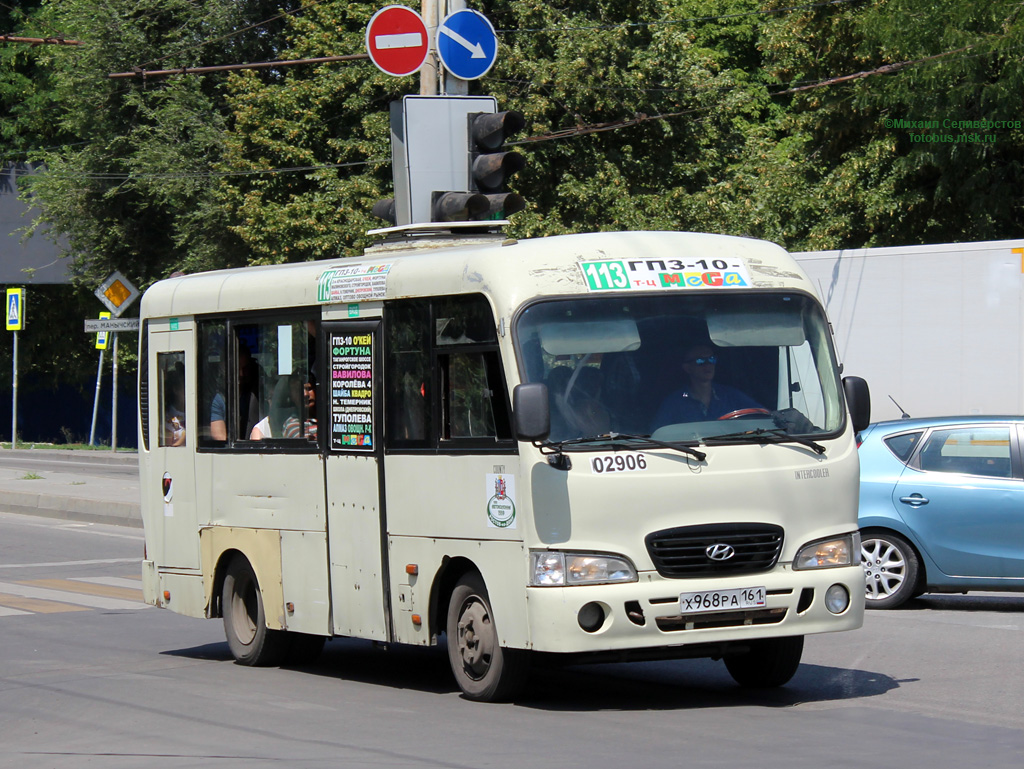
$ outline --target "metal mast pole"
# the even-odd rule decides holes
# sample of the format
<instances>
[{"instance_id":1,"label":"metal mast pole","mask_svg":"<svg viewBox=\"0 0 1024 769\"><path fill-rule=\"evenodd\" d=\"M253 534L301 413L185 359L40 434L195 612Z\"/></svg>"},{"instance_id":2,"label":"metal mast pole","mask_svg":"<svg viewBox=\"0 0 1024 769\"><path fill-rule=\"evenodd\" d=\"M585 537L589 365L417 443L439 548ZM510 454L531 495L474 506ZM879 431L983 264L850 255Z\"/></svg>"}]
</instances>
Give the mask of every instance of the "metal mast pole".
<instances>
[{"instance_id":1,"label":"metal mast pole","mask_svg":"<svg viewBox=\"0 0 1024 769\"><path fill-rule=\"evenodd\" d=\"M444 84L444 93L447 95L462 95L464 96L469 94L469 85L468 81L453 77L448 71L443 72ZM463 10L467 7L465 0L447 0L447 7L445 16L459 10Z\"/></svg>"},{"instance_id":2,"label":"metal mast pole","mask_svg":"<svg viewBox=\"0 0 1024 769\"><path fill-rule=\"evenodd\" d=\"M427 30L428 40L428 51L426 60L420 70L420 96L438 95L438 60L436 42L436 37L439 20L438 12L440 0L422 0L421 14Z\"/></svg>"}]
</instances>

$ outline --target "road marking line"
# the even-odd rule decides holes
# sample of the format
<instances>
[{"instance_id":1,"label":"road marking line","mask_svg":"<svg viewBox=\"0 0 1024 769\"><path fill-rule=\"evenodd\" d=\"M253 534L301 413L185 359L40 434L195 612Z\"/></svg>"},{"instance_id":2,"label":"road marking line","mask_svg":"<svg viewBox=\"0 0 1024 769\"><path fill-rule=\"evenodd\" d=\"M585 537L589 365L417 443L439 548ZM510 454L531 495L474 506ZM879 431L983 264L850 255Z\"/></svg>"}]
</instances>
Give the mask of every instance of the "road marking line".
<instances>
[{"instance_id":1,"label":"road marking line","mask_svg":"<svg viewBox=\"0 0 1024 769\"><path fill-rule=\"evenodd\" d=\"M68 579L38 579L18 582L19 584L64 591L77 594L85 594L119 599L143 601L140 587L117 587L101 584L90 584L86 582Z\"/></svg>"},{"instance_id":2,"label":"road marking line","mask_svg":"<svg viewBox=\"0 0 1024 769\"><path fill-rule=\"evenodd\" d=\"M25 615L31 614L31 612L23 611L17 609L4 607L5 606L0 605L0 617L10 616Z\"/></svg>"},{"instance_id":3,"label":"road marking line","mask_svg":"<svg viewBox=\"0 0 1024 769\"><path fill-rule=\"evenodd\" d=\"M78 611L90 611L89 607L78 606L60 602L35 599L0 593L0 607L7 607L17 614L40 613L56 613Z\"/></svg>"},{"instance_id":4,"label":"road marking line","mask_svg":"<svg viewBox=\"0 0 1024 769\"><path fill-rule=\"evenodd\" d=\"M121 577L74 577L69 579L75 582L111 586L133 591L141 596L141 577L136 579Z\"/></svg>"},{"instance_id":5,"label":"road marking line","mask_svg":"<svg viewBox=\"0 0 1024 769\"><path fill-rule=\"evenodd\" d=\"M152 608L148 605L134 601L90 595L77 595L69 591L57 590L25 584L0 582L0 592L44 600L51 600L95 608L111 610L135 610Z\"/></svg>"}]
</instances>

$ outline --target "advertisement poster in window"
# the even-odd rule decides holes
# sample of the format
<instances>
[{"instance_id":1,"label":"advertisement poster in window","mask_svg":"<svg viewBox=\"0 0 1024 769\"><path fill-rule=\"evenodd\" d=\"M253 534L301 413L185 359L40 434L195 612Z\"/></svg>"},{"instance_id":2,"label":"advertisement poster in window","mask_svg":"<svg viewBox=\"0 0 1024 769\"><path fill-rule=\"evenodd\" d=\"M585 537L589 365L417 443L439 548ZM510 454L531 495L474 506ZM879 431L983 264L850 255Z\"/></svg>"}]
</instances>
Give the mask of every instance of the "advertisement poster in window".
<instances>
[{"instance_id":1,"label":"advertisement poster in window","mask_svg":"<svg viewBox=\"0 0 1024 769\"><path fill-rule=\"evenodd\" d=\"M373 336L370 332L349 334L332 332L330 340L331 398L331 448L335 450L373 450Z\"/></svg>"}]
</instances>

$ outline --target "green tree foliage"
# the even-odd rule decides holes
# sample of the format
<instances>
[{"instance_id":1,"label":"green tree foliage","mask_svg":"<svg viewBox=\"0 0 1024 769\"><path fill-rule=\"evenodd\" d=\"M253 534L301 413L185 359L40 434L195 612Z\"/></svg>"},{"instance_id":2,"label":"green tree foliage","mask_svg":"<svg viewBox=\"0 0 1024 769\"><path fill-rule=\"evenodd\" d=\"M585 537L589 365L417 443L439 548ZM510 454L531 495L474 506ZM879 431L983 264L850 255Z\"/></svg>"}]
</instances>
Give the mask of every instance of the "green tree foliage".
<instances>
[{"instance_id":1,"label":"green tree foliage","mask_svg":"<svg viewBox=\"0 0 1024 769\"><path fill-rule=\"evenodd\" d=\"M797 249L1009 237L1020 232L1021 130L907 129L900 121L1013 120L1022 88L1020 3L1016 0L972 4L921 0L838 0L800 4L749 0L486 0L481 8L500 32L498 66L470 92L495 94L502 108L520 109L529 121L518 148L528 159L527 169L512 183L531 203L514 221L513 235L524 236L597 229L658 228L704 230L767 237ZM0 49L0 99L26 102L0 119L3 136L49 163L35 189L49 221L67 234L84 282L91 285L116 266L144 285L174 270L311 259L360 252L377 222L369 212L374 201L390 195L389 102L418 90L418 79L387 77L365 60L191 76L110 79L114 72L361 53L367 21L379 4L333 0L287 5L219 0L52 0L6 12L10 22L40 34L64 34L82 41L79 47L44 46L22 54ZM930 134L988 134L989 142L933 142L921 137Z\"/></svg>"},{"instance_id":2,"label":"green tree foliage","mask_svg":"<svg viewBox=\"0 0 1024 769\"><path fill-rule=\"evenodd\" d=\"M231 231L246 245L250 264L277 263L360 253L367 243L366 230L383 225L369 213L374 201L391 195L389 103L415 88L415 78L394 79L377 70L368 60L343 63L307 64L232 74L227 89L233 129L228 136L217 198L232 217ZM285 45L277 59L297 60L364 53L365 26L377 8L371 3L310 3L305 12L291 19Z\"/></svg>"},{"instance_id":3,"label":"green tree foliage","mask_svg":"<svg viewBox=\"0 0 1024 769\"><path fill-rule=\"evenodd\" d=\"M915 0L883 0L814 9L777 17L762 31L761 44L765 57L763 77L777 96L765 123L748 136L747 153L725 182L701 193L708 205L722 209L719 227L774 239L792 248L818 249L998 239L1019 236L1024 222L1020 195L1024 149L1020 127L985 129L951 126L951 121L1016 121L1024 82L1020 49L1024 29L1020 3L1008 0L977 4Z\"/></svg>"},{"instance_id":4,"label":"green tree foliage","mask_svg":"<svg viewBox=\"0 0 1024 769\"><path fill-rule=\"evenodd\" d=\"M213 197L217 178L210 175L222 156L228 119L219 80L197 77L112 79L109 74L222 63L272 55L284 18L241 35L236 32L254 21L280 15L278 3L169 0L108 0L57 0L45 4L32 21L81 42L75 47L45 46L35 56L52 80L52 99L59 107L48 117L65 136L75 138L59 147L39 149L34 159L44 160L50 172L37 176L31 190L44 204L45 219L66 235L83 285L94 286L114 269L121 269L142 287L174 270L246 262L241 243L228 229L224 212Z\"/></svg>"}]
</instances>

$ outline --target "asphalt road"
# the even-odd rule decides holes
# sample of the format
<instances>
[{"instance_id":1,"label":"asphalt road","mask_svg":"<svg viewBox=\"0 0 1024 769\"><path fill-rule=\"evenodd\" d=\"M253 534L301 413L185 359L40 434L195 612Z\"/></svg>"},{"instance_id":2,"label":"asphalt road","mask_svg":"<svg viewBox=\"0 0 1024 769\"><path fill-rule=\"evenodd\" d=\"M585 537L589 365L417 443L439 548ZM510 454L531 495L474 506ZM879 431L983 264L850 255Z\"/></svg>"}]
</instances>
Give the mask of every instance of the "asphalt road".
<instances>
[{"instance_id":1,"label":"asphalt road","mask_svg":"<svg viewBox=\"0 0 1024 769\"><path fill-rule=\"evenodd\" d=\"M153 767L519 767L538 765L567 769L605 767L803 767L877 765L892 767L1018 767L1024 754L1024 670L1021 639L1024 628L1024 595L933 596L914 601L907 610L869 613L863 630L808 638L804 664L789 686L769 692L747 692L735 686L722 664L704 660L558 668L538 671L526 696L511 704L485 705L462 700L451 680L444 649L383 648L347 639L330 642L317 665L288 669L249 669L232 663L219 621L189 619L143 605L138 587L143 532L131 528L0 513L0 767Z\"/></svg>"}]
</instances>

